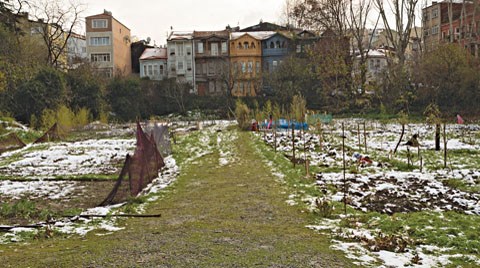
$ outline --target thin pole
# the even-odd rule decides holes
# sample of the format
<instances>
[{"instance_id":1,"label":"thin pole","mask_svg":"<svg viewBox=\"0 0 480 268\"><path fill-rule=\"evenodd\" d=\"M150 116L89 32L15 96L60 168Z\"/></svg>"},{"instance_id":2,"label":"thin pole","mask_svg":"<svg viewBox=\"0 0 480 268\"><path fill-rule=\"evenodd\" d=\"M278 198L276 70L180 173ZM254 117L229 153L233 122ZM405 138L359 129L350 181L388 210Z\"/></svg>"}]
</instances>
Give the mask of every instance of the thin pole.
<instances>
[{"instance_id":1,"label":"thin pole","mask_svg":"<svg viewBox=\"0 0 480 268\"><path fill-rule=\"evenodd\" d=\"M444 141L444 168L448 167L447 166L447 147L446 130L446 123L444 123L443 131Z\"/></svg>"},{"instance_id":2,"label":"thin pole","mask_svg":"<svg viewBox=\"0 0 480 268\"><path fill-rule=\"evenodd\" d=\"M347 196L347 190L346 175L346 171L345 152L345 137L344 122L342 122L342 145L343 163L343 173L344 191L344 212L345 216L347 214L346 210Z\"/></svg>"},{"instance_id":3,"label":"thin pole","mask_svg":"<svg viewBox=\"0 0 480 268\"><path fill-rule=\"evenodd\" d=\"M363 132L364 136L364 144L365 152L366 154L368 150L367 149L367 141L366 128L366 124L364 121L363 126L364 134Z\"/></svg>"}]
</instances>

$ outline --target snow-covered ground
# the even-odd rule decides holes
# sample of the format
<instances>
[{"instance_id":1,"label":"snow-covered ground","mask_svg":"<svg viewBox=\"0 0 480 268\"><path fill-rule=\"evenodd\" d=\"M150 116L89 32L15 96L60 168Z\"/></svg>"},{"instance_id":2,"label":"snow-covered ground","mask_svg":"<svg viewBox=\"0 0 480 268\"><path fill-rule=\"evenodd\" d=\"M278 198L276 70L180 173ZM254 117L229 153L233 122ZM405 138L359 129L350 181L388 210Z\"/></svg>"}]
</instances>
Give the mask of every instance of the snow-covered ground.
<instances>
[{"instance_id":1,"label":"snow-covered ground","mask_svg":"<svg viewBox=\"0 0 480 268\"><path fill-rule=\"evenodd\" d=\"M0 166L0 174L10 177L15 177L25 179L47 179L62 176L108 174L115 173L118 169L118 164L124 160L127 153L132 152L135 147L135 139L104 139L98 140L92 139L83 141L40 144L29 145L21 149L4 153L0 157L0 163L4 162L8 162L8 164Z\"/></svg>"},{"instance_id":2,"label":"snow-covered ground","mask_svg":"<svg viewBox=\"0 0 480 268\"><path fill-rule=\"evenodd\" d=\"M414 134L419 134L420 150L430 152L429 157L436 157L420 170L418 158L414 160L417 167L410 171L397 171L388 161L382 162L379 158L390 159L400 136L401 128L400 124L384 124L373 121L367 121L364 128L364 119L342 119L333 121L331 125L323 126L321 130L312 128L302 137L300 131L295 132L296 159L309 159L311 170L329 169L338 171L317 172L313 174L315 181L311 186L306 181L303 187L317 187L324 194L322 198L306 195L303 190L290 194L287 203L293 205L304 201L309 209L314 210L316 200L331 201L343 201L345 183L347 187L347 203L360 211L375 211L388 214L417 211L444 211L455 210L475 217L480 216L480 194L462 191L449 186L444 182L449 179L455 179L469 186L480 186L480 170L477 165L478 159L471 154L453 160L448 159L448 169L438 169L443 161L442 154L434 154L433 128L425 124L408 124L405 128L405 133L398 151L405 155L408 147L403 144ZM381 250L370 250L368 243L372 243L379 234L359 224L356 228L340 227L340 220L323 219L317 224L306 227L333 235L333 248L344 251L347 257L354 259L357 265L371 267L442 267L450 263L450 258L459 258L468 259L475 265L480 266L480 260L476 255L448 253L449 249L423 244L410 246L400 252ZM457 150L476 152L480 150L478 136L480 125L447 125L447 147L451 153ZM291 130L277 132L275 139L273 133L257 134L273 147L276 141L277 151L290 159L292 147ZM344 182L342 169L343 164L342 135L347 149L346 158L347 170ZM361 164L353 155L362 153L366 156L372 156L372 164ZM407 159L397 155L394 160L407 163ZM268 165L272 167L272 174L280 172L266 159ZM412 154L416 156L417 148L410 148ZM365 140L369 153L365 154ZM443 150L443 136L440 146ZM285 177L281 173L278 178ZM342 133L342 123L345 129Z\"/></svg>"},{"instance_id":3,"label":"snow-covered ground","mask_svg":"<svg viewBox=\"0 0 480 268\"><path fill-rule=\"evenodd\" d=\"M0 180L0 195L12 199L19 199L23 197L49 199L53 201L65 198L80 187L78 182L72 181L57 181L49 179L61 176L112 174L118 172L118 164L122 164L127 153L133 153L135 146L135 140L132 135L132 139L92 139L75 142L67 142L30 145L21 149L0 154L0 174L6 177L21 178L21 181L9 180ZM105 230L104 235L123 228L117 226L115 217L111 218L82 217L82 215L104 215L122 213L118 210L125 204L119 204L111 206L99 207L87 209L78 216L71 218L56 219L54 223L38 223L62 233L84 235L93 230ZM236 123L232 121L210 121L200 126L201 129L205 128L199 135L200 142L198 147L190 147L191 152L188 161L194 161L199 157L212 152L211 140L212 134L218 133L216 142L222 147L218 164L227 164L235 160L235 152L230 144L232 139L237 139L235 132L223 131L229 126ZM140 194L150 196L145 203L136 208L141 214L147 204L156 200L159 196L153 195L174 182L180 171L173 156L164 157L165 166L160 172L158 177L151 182ZM0 236L0 243L20 242L24 233L35 233L39 230L32 228L16 228ZM185 132L200 127L184 122L177 122L172 130L176 132ZM129 129L115 132L124 135Z\"/></svg>"}]
</instances>

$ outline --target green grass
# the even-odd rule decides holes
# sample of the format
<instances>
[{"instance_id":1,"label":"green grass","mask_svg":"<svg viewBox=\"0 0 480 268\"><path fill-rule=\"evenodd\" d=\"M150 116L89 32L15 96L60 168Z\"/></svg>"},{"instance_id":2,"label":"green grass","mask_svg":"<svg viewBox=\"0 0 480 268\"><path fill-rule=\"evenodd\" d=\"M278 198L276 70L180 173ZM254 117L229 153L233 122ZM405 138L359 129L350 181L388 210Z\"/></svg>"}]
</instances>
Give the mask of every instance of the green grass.
<instances>
[{"instance_id":1,"label":"green grass","mask_svg":"<svg viewBox=\"0 0 480 268\"><path fill-rule=\"evenodd\" d=\"M33 267L91 267L142 267L155 266L178 267L268 267L354 267L341 253L330 249L329 239L304 227L311 222L313 216L302 212L303 208L289 205L285 202L289 192L304 189L308 194L310 181L304 178L304 168L278 167L288 173L285 184L280 183L262 162L249 133L238 133L238 140L234 139L228 141L234 148L228 151L235 153L232 163L219 167L220 150L224 143L217 144L216 137L223 134L213 133L208 141L203 132L178 137L178 144L173 147L174 155L181 172L176 182L161 192L157 201L147 206L147 214L162 214L162 218L134 218L121 221L126 229L106 236L96 236L106 232L100 230L89 233L85 238L65 238L58 236L31 242L28 246L20 244L5 246L0 245L1 256L6 259L2 264L5 268L21 265ZM137 203L146 204L141 200L132 200L132 208ZM203 150L208 150L208 154L198 155ZM278 160L285 164L289 163L279 157ZM26 250L33 247L36 251Z\"/></svg>"},{"instance_id":2,"label":"green grass","mask_svg":"<svg viewBox=\"0 0 480 268\"><path fill-rule=\"evenodd\" d=\"M17 218L24 219L28 220L34 218L38 218L44 220L53 213L47 209L41 210L37 209L36 204L30 200L24 199L10 203L3 203L0 207L0 216L3 218Z\"/></svg>"}]
</instances>

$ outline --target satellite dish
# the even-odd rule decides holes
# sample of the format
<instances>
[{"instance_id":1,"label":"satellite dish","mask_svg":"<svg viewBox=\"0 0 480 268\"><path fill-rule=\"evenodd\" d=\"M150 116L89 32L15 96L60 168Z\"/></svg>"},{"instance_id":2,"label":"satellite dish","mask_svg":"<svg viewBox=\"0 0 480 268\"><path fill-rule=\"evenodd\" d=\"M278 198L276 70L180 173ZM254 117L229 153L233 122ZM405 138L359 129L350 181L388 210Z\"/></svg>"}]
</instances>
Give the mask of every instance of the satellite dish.
<instances>
[{"instance_id":1,"label":"satellite dish","mask_svg":"<svg viewBox=\"0 0 480 268\"><path fill-rule=\"evenodd\" d=\"M150 37L147 37L146 42L148 45L150 43L151 39Z\"/></svg>"}]
</instances>

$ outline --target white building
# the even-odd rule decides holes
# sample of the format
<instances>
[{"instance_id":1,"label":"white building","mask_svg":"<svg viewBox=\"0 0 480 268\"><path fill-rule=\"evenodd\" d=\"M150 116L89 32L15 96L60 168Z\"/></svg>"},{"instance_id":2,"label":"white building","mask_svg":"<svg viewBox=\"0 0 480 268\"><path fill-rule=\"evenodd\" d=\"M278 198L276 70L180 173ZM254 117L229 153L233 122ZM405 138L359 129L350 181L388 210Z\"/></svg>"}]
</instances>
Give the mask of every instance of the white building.
<instances>
[{"instance_id":1,"label":"white building","mask_svg":"<svg viewBox=\"0 0 480 268\"><path fill-rule=\"evenodd\" d=\"M178 82L185 83L189 83L191 86L190 93L197 93L197 91L194 85L195 85L195 63L194 61L195 57L193 48L194 46L193 31L182 32L178 31L172 31L167 40L167 46L168 50L167 54L168 58L168 78L176 78Z\"/></svg>"},{"instance_id":2,"label":"white building","mask_svg":"<svg viewBox=\"0 0 480 268\"><path fill-rule=\"evenodd\" d=\"M167 71L167 58L168 60L167 52L167 48L161 47L157 47L153 48L146 48L139 59L140 65L140 78L148 77L152 80L162 80L167 77L168 72Z\"/></svg>"},{"instance_id":3,"label":"white building","mask_svg":"<svg viewBox=\"0 0 480 268\"><path fill-rule=\"evenodd\" d=\"M87 45L85 36L73 33L72 33L68 39L67 42L67 58L68 68L73 69L75 69L80 64L87 61L88 60L87 53L86 49Z\"/></svg>"}]
</instances>

